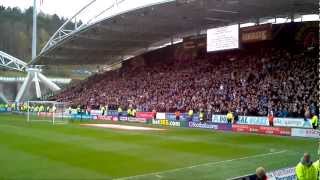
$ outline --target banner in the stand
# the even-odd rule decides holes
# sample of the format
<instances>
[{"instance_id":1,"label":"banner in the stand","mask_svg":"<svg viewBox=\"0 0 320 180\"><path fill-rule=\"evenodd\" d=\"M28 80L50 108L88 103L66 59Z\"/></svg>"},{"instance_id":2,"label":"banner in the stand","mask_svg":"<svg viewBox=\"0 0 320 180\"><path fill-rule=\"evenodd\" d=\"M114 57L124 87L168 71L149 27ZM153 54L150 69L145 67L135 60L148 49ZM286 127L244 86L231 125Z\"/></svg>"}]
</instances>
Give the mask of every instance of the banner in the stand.
<instances>
[{"instance_id":1,"label":"banner in the stand","mask_svg":"<svg viewBox=\"0 0 320 180\"><path fill-rule=\"evenodd\" d=\"M293 167L289 167L291 168L286 168L278 170L272 171L267 173L267 179L270 180L296 180L295 168Z\"/></svg>"},{"instance_id":2,"label":"banner in the stand","mask_svg":"<svg viewBox=\"0 0 320 180\"><path fill-rule=\"evenodd\" d=\"M118 112L114 110L108 110L107 113L108 116L118 116ZM124 111L122 112L121 113L122 116L127 116L127 112Z\"/></svg>"},{"instance_id":3,"label":"banner in the stand","mask_svg":"<svg viewBox=\"0 0 320 180\"><path fill-rule=\"evenodd\" d=\"M239 116L239 120L238 120L237 124L242 124L257 125L268 126L269 124L268 119L267 121L267 117L263 117L249 116Z\"/></svg>"},{"instance_id":4,"label":"banner in the stand","mask_svg":"<svg viewBox=\"0 0 320 180\"><path fill-rule=\"evenodd\" d=\"M105 116L99 115L101 116L93 116L94 121L95 120L108 121L113 121L113 116Z\"/></svg>"},{"instance_id":5,"label":"banner in the stand","mask_svg":"<svg viewBox=\"0 0 320 180\"><path fill-rule=\"evenodd\" d=\"M248 43L261 41L270 40L272 39L272 24L270 23L268 24L260 25L241 28L240 37L242 43Z\"/></svg>"},{"instance_id":6,"label":"banner in the stand","mask_svg":"<svg viewBox=\"0 0 320 180\"><path fill-rule=\"evenodd\" d=\"M159 111L156 115L156 119L166 119L166 113L160 112Z\"/></svg>"},{"instance_id":7,"label":"banner in the stand","mask_svg":"<svg viewBox=\"0 0 320 180\"><path fill-rule=\"evenodd\" d=\"M175 113L165 113L165 119L172 120L170 121L175 121L176 120L176 116ZM180 117L179 120L182 121L186 121L188 118L187 114L185 113L181 113L179 117Z\"/></svg>"},{"instance_id":8,"label":"banner in the stand","mask_svg":"<svg viewBox=\"0 0 320 180\"><path fill-rule=\"evenodd\" d=\"M92 116L91 115L83 114L74 114L76 115L71 115L72 120L73 119L77 119L81 120L82 119L86 119L87 120L92 119Z\"/></svg>"},{"instance_id":9,"label":"banner in the stand","mask_svg":"<svg viewBox=\"0 0 320 180\"><path fill-rule=\"evenodd\" d=\"M297 127L310 128L312 127L311 122L310 120L305 120L302 118L281 118L278 117L274 118L274 126L287 127ZM237 123L238 124L256 125L269 126L269 122L267 117L244 116L239 116L239 119ZM227 123L226 115L212 115L212 122L215 123Z\"/></svg>"},{"instance_id":10,"label":"banner in the stand","mask_svg":"<svg viewBox=\"0 0 320 180\"><path fill-rule=\"evenodd\" d=\"M249 116L239 116L237 123L238 124L256 125L259 125L268 126L269 124L267 117L263 117ZM212 122L215 123L227 123L226 115L212 115Z\"/></svg>"},{"instance_id":11,"label":"banner in the stand","mask_svg":"<svg viewBox=\"0 0 320 180\"><path fill-rule=\"evenodd\" d=\"M274 135L289 136L291 135L291 130L290 128L276 127L259 126L257 125L243 125L233 124L232 127L232 131L239 132L253 133L262 134L270 134Z\"/></svg>"},{"instance_id":12,"label":"banner in the stand","mask_svg":"<svg viewBox=\"0 0 320 180\"><path fill-rule=\"evenodd\" d=\"M198 122L194 122L190 121L189 123L189 127L192 128L196 128L209 129L218 130L227 131L231 131L232 129L232 125L230 124L214 123L208 122L204 123Z\"/></svg>"},{"instance_id":13,"label":"banner in the stand","mask_svg":"<svg viewBox=\"0 0 320 180\"><path fill-rule=\"evenodd\" d=\"M102 111L100 110L91 110L90 113L92 116L98 116L102 115Z\"/></svg>"},{"instance_id":14,"label":"banner in the stand","mask_svg":"<svg viewBox=\"0 0 320 180\"><path fill-rule=\"evenodd\" d=\"M176 127L185 127L187 126L187 122L183 121L173 121L165 119L161 119L163 120L152 120L152 124L155 125L169 126Z\"/></svg>"},{"instance_id":15,"label":"banner in the stand","mask_svg":"<svg viewBox=\"0 0 320 180\"><path fill-rule=\"evenodd\" d=\"M227 123L226 115L212 115L212 122L217 123Z\"/></svg>"},{"instance_id":16,"label":"banner in the stand","mask_svg":"<svg viewBox=\"0 0 320 180\"><path fill-rule=\"evenodd\" d=\"M299 127L308 128L312 128L311 121L309 120L305 120L302 118L274 118L274 125L276 126L293 127Z\"/></svg>"},{"instance_id":17,"label":"banner in the stand","mask_svg":"<svg viewBox=\"0 0 320 180\"><path fill-rule=\"evenodd\" d=\"M150 120L153 119L153 112L137 112L136 115L137 118L142 118Z\"/></svg>"},{"instance_id":18,"label":"banner in the stand","mask_svg":"<svg viewBox=\"0 0 320 180\"><path fill-rule=\"evenodd\" d=\"M147 121L147 119L145 118L140 118L132 117L128 117L127 120L129 122L133 122L146 123ZM120 119L121 121L121 116Z\"/></svg>"},{"instance_id":19,"label":"banner in the stand","mask_svg":"<svg viewBox=\"0 0 320 180\"><path fill-rule=\"evenodd\" d=\"M7 109L5 108L0 108L0 112L7 112Z\"/></svg>"},{"instance_id":20,"label":"banner in the stand","mask_svg":"<svg viewBox=\"0 0 320 180\"><path fill-rule=\"evenodd\" d=\"M192 128L198 128L207 129L211 129L218 130L218 124L214 124L210 123L211 124L206 123L196 122L189 122L189 127Z\"/></svg>"},{"instance_id":21,"label":"banner in the stand","mask_svg":"<svg viewBox=\"0 0 320 180\"><path fill-rule=\"evenodd\" d=\"M113 117L113 121L128 121L128 117L126 116L120 116L119 118L117 117Z\"/></svg>"},{"instance_id":22,"label":"banner in the stand","mask_svg":"<svg viewBox=\"0 0 320 180\"><path fill-rule=\"evenodd\" d=\"M297 128L292 128L291 131L291 136L301 137L316 138L320 138L320 130L311 129Z\"/></svg>"}]
</instances>

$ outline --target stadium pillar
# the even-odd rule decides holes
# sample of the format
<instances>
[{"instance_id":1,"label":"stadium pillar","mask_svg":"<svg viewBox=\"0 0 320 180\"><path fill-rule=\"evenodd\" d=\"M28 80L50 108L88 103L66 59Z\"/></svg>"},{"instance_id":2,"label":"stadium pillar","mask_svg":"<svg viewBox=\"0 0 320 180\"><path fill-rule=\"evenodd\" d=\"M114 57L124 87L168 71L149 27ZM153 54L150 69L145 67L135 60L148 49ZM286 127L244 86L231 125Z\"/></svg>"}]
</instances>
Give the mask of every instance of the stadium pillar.
<instances>
[{"instance_id":1,"label":"stadium pillar","mask_svg":"<svg viewBox=\"0 0 320 180\"><path fill-rule=\"evenodd\" d=\"M42 83L44 83L50 90L55 91L59 91L60 89L57 85L50 80L42 74L41 74L39 71L38 76Z\"/></svg>"},{"instance_id":2,"label":"stadium pillar","mask_svg":"<svg viewBox=\"0 0 320 180\"><path fill-rule=\"evenodd\" d=\"M34 0L33 5L33 27L32 42L32 61L36 58L37 44L37 4L36 0Z\"/></svg>"},{"instance_id":3,"label":"stadium pillar","mask_svg":"<svg viewBox=\"0 0 320 180\"><path fill-rule=\"evenodd\" d=\"M34 81L36 90L36 94L37 98L40 98L41 96L41 91L39 82L38 73L34 73Z\"/></svg>"},{"instance_id":4,"label":"stadium pillar","mask_svg":"<svg viewBox=\"0 0 320 180\"><path fill-rule=\"evenodd\" d=\"M16 101L15 99L16 103L22 102L21 101L25 93L26 89L30 89L28 87L30 86L32 79L32 75L29 71L28 74L21 87L18 92L17 96L16 97Z\"/></svg>"},{"instance_id":5,"label":"stadium pillar","mask_svg":"<svg viewBox=\"0 0 320 180\"><path fill-rule=\"evenodd\" d=\"M41 69L37 68L27 68L26 70L28 73L27 77L23 83L16 97L16 103L20 103L23 99L26 93L30 88L30 84L31 86L32 82L35 82L36 94L37 98L41 98L41 95L40 82L42 83L48 88L54 92L60 90L60 88L54 83L49 79L46 77L41 73Z\"/></svg>"}]
</instances>

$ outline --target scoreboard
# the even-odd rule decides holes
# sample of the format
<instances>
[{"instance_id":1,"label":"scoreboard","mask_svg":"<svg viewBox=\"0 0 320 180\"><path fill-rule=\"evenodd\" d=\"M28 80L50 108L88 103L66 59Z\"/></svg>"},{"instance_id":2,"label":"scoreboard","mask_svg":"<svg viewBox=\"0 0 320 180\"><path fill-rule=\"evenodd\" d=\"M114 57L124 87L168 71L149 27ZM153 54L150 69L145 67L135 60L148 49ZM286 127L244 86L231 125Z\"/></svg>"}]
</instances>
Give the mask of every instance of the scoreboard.
<instances>
[{"instance_id":1,"label":"scoreboard","mask_svg":"<svg viewBox=\"0 0 320 180\"><path fill-rule=\"evenodd\" d=\"M216 28L210 29L207 30L207 52L220 51L222 50L235 49L239 48L239 25L237 24L235 25L233 25Z\"/></svg>"}]
</instances>

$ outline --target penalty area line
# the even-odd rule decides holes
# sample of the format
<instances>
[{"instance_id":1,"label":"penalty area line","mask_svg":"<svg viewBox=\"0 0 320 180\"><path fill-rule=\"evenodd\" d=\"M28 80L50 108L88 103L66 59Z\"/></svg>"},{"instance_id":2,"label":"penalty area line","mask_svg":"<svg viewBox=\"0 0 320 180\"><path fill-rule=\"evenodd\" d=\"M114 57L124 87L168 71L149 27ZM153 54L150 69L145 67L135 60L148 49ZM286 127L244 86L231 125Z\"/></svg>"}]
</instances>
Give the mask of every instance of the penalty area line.
<instances>
[{"instance_id":1,"label":"penalty area line","mask_svg":"<svg viewBox=\"0 0 320 180\"><path fill-rule=\"evenodd\" d=\"M175 172L187 169L191 169L203 166L207 166L223 164L226 163L240 160L251 159L255 158L268 156L278 154L286 153L287 151L288 150L284 150L280 151L272 152L268 153L260 154L249 156L245 156L243 157L226 160L220 161L211 162L200 164L190 166L186 167L179 168L156 172L144 174L132 176L124 177L120 178L116 178L113 180L124 180L131 179L148 176L154 176L161 177L163 176L159 176L162 174Z\"/></svg>"}]
</instances>

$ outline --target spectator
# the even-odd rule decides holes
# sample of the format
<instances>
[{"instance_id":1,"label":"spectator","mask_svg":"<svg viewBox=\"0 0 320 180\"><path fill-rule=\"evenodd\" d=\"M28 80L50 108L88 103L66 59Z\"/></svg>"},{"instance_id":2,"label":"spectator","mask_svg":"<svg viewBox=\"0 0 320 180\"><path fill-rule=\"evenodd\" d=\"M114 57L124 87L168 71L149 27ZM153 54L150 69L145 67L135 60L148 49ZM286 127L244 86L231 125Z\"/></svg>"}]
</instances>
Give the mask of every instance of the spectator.
<instances>
[{"instance_id":1,"label":"spectator","mask_svg":"<svg viewBox=\"0 0 320 180\"><path fill-rule=\"evenodd\" d=\"M117 111L118 115L118 121L120 121L122 115L122 111L123 111L121 107L122 106L119 106Z\"/></svg>"},{"instance_id":2,"label":"spectator","mask_svg":"<svg viewBox=\"0 0 320 180\"><path fill-rule=\"evenodd\" d=\"M311 121L313 128L313 129L317 129L318 127L318 116L314 114L312 117Z\"/></svg>"},{"instance_id":3,"label":"spectator","mask_svg":"<svg viewBox=\"0 0 320 180\"><path fill-rule=\"evenodd\" d=\"M201 123L205 123L205 114L203 110L204 109L200 109L199 115L199 119Z\"/></svg>"},{"instance_id":4,"label":"spectator","mask_svg":"<svg viewBox=\"0 0 320 180\"><path fill-rule=\"evenodd\" d=\"M131 107L130 106L127 110L127 115L128 117L132 117L133 112L131 111L133 111Z\"/></svg>"},{"instance_id":5,"label":"spectator","mask_svg":"<svg viewBox=\"0 0 320 180\"><path fill-rule=\"evenodd\" d=\"M194 115L193 109L189 109L188 114L188 119L189 117L188 121L192 121L193 119L193 113Z\"/></svg>"},{"instance_id":6,"label":"spectator","mask_svg":"<svg viewBox=\"0 0 320 180\"><path fill-rule=\"evenodd\" d=\"M137 112L136 108L133 108L131 114L132 112L132 117L136 117L136 112Z\"/></svg>"},{"instance_id":7,"label":"spectator","mask_svg":"<svg viewBox=\"0 0 320 180\"><path fill-rule=\"evenodd\" d=\"M307 153L305 153L302 158L301 160L296 167L296 175L298 180L317 180L317 174L315 166L313 166L310 155Z\"/></svg>"},{"instance_id":8,"label":"spectator","mask_svg":"<svg viewBox=\"0 0 320 180\"><path fill-rule=\"evenodd\" d=\"M156 116L157 112L156 109L153 109L152 112L153 120L157 119L156 118Z\"/></svg>"},{"instance_id":9,"label":"spectator","mask_svg":"<svg viewBox=\"0 0 320 180\"><path fill-rule=\"evenodd\" d=\"M318 180L320 179L320 165L319 158L317 161L313 163L313 165L316 169L317 173L317 176Z\"/></svg>"},{"instance_id":10,"label":"spectator","mask_svg":"<svg viewBox=\"0 0 320 180\"><path fill-rule=\"evenodd\" d=\"M257 176L256 180L267 180L267 177L265 169L262 167L258 167L256 170L256 178Z\"/></svg>"},{"instance_id":11,"label":"spectator","mask_svg":"<svg viewBox=\"0 0 320 180\"><path fill-rule=\"evenodd\" d=\"M226 116L227 120L228 125L229 124L233 124L232 123L234 119L234 117L231 111L229 111Z\"/></svg>"},{"instance_id":12,"label":"spectator","mask_svg":"<svg viewBox=\"0 0 320 180\"><path fill-rule=\"evenodd\" d=\"M176 121L179 121L180 119L180 111L177 110L175 113Z\"/></svg>"},{"instance_id":13,"label":"spectator","mask_svg":"<svg viewBox=\"0 0 320 180\"><path fill-rule=\"evenodd\" d=\"M236 124L238 122L239 118L239 110L237 109L234 114L234 119L233 123Z\"/></svg>"},{"instance_id":14,"label":"spectator","mask_svg":"<svg viewBox=\"0 0 320 180\"><path fill-rule=\"evenodd\" d=\"M268 118L269 124L272 128L274 126L273 122L274 124L274 120L273 111L270 111L268 115Z\"/></svg>"},{"instance_id":15,"label":"spectator","mask_svg":"<svg viewBox=\"0 0 320 180\"><path fill-rule=\"evenodd\" d=\"M314 101L318 99L317 53L290 52L290 50L282 48L275 49L258 47L258 49L245 49L238 52L233 51L216 54L208 54L204 57L191 59L176 59L164 56L159 58L157 53L145 57L145 64L140 66L134 65L134 61L126 61L121 69L93 76L79 84L68 88L53 98L58 101L70 102L74 105L84 105L98 108L103 104L109 104L110 109L116 110L117 105L127 109L132 103L141 111L151 111L155 107L158 111L175 112L178 108L181 113L192 109L197 112L202 108L204 112L221 113L227 113L228 109L239 109L239 115L268 116L268 109L272 108L276 117L301 117L317 110L317 105ZM161 61L154 61L154 58L164 59Z\"/></svg>"}]
</instances>

